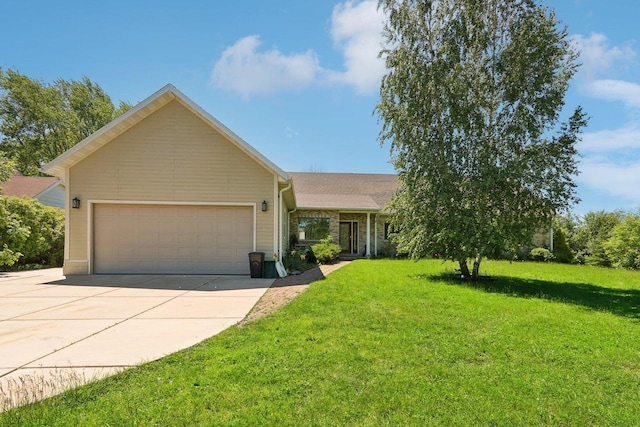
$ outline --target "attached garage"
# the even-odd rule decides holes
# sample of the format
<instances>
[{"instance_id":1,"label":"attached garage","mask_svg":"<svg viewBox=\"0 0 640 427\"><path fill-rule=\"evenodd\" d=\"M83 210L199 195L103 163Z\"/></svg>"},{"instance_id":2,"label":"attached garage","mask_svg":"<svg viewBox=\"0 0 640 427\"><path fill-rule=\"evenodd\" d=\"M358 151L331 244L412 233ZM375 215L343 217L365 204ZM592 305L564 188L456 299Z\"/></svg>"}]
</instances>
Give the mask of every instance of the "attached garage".
<instances>
[{"instance_id":1,"label":"attached garage","mask_svg":"<svg viewBox=\"0 0 640 427\"><path fill-rule=\"evenodd\" d=\"M253 250L254 240L254 208L250 206L218 206L110 204L95 204L93 208L93 273L103 274L248 274L249 268L247 254Z\"/></svg>"},{"instance_id":2,"label":"attached garage","mask_svg":"<svg viewBox=\"0 0 640 427\"><path fill-rule=\"evenodd\" d=\"M65 181L66 216L64 274L250 274L248 253L255 251L280 255L289 235L285 226L287 213L295 209L295 198L291 180L286 173L171 85L167 85L45 166L42 170Z\"/></svg>"}]
</instances>

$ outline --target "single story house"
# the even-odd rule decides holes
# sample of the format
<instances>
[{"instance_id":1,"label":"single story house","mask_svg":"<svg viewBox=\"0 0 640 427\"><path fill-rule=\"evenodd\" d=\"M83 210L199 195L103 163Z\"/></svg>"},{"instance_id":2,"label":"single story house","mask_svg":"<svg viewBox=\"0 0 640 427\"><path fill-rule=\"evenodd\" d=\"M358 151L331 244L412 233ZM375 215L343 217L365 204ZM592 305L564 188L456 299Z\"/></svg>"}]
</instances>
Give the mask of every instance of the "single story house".
<instances>
[{"instance_id":1,"label":"single story house","mask_svg":"<svg viewBox=\"0 0 640 427\"><path fill-rule=\"evenodd\" d=\"M388 240L389 222L385 207L398 187L397 175L391 174L321 173L310 173L290 172L289 176L293 179L297 208L289 216L290 237L295 242L308 247L329 234L342 248L342 258L365 257L383 255L391 255L393 250Z\"/></svg>"},{"instance_id":2,"label":"single story house","mask_svg":"<svg viewBox=\"0 0 640 427\"><path fill-rule=\"evenodd\" d=\"M150 273L161 274L249 274L248 252L259 251L280 258L289 247L291 233L311 243L327 230L349 255L371 255L381 248L385 232L383 207L395 184L395 175L321 174L287 173L280 168L171 85L167 85L42 168L44 172L65 181L66 221L64 274Z\"/></svg>"}]
</instances>

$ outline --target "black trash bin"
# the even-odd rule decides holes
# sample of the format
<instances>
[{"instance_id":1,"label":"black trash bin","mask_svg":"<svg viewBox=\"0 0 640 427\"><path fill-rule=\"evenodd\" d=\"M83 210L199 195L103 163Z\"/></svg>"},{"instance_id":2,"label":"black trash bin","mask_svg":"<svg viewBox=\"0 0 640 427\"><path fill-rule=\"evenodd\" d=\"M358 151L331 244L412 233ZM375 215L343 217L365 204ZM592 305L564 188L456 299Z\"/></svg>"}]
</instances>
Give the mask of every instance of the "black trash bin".
<instances>
[{"instance_id":1,"label":"black trash bin","mask_svg":"<svg viewBox=\"0 0 640 427\"><path fill-rule=\"evenodd\" d=\"M250 272L251 278L263 278L263 273L262 275L263 269L264 260L265 252L249 252Z\"/></svg>"}]
</instances>

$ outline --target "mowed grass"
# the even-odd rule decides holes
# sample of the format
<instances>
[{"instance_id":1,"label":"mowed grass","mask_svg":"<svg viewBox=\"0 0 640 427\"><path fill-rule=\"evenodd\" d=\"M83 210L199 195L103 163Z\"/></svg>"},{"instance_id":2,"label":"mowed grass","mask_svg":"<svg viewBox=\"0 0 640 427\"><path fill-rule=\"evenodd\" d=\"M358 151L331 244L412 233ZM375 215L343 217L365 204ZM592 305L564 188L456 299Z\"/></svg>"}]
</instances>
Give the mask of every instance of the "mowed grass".
<instances>
[{"instance_id":1,"label":"mowed grass","mask_svg":"<svg viewBox=\"0 0 640 427\"><path fill-rule=\"evenodd\" d=\"M355 261L313 285L286 308L242 328L232 328L192 348L39 403L0 415L0 425L102 426L273 425L284 426L485 425L640 425L640 273L580 266L484 261L481 272L495 279L474 284L453 279L454 265L436 261Z\"/></svg>"}]
</instances>

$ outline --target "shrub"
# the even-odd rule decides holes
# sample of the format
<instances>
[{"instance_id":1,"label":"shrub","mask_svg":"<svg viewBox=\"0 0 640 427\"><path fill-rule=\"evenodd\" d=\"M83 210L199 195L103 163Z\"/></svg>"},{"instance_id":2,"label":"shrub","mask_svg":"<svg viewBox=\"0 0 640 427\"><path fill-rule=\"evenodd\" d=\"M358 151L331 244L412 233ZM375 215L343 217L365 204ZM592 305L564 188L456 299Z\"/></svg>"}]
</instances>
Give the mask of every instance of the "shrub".
<instances>
[{"instance_id":1,"label":"shrub","mask_svg":"<svg viewBox=\"0 0 640 427\"><path fill-rule=\"evenodd\" d=\"M532 260L540 262L548 262L553 261L554 257L554 256L548 249L544 248L533 248L530 253Z\"/></svg>"},{"instance_id":2,"label":"shrub","mask_svg":"<svg viewBox=\"0 0 640 427\"><path fill-rule=\"evenodd\" d=\"M327 236L326 238L321 240L321 242L312 246L311 248L318 262L322 264L330 264L338 260L339 255L341 251L340 246L334 243L332 236Z\"/></svg>"},{"instance_id":3,"label":"shrub","mask_svg":"<svg viewBox=\"0 0 640 427\"><path fill-rule=\"evenodd\" d=\"M3 244L0 248L0 266L8 267L34 264L60 267L63 257L64 239L64 213L62 209L46 206L35 200L25 198L9 197L1 197L0 202L0 240Z\"/></svg>"},{"instance_id":4,"label":"shrub","mask_svg":"<svg viewBox=\"0 0 640 427\"><path fill-rule=\"evenodd\" d=\"M603 245L606 254L612 262L613 266L621 268L632 269L640 269L640 216L629 215L622 222L613 228L610 239L606 241Z\"/></svg>"},{"instance_id":5,"label":"shrub","mask_svg":"<svg viewBox=\"0 0 640 427\"><path fill-rule=\"evenodd\" d=\"M284 255L283 260L283 265L288 272L290 273L294 271L302 271L306 269L307 262L305 252L294 249Z\"/></svg>"},{"instance_id":6,"label":"shrub","mask_svg":"<svg viewBox=\"0 0 640 427\"><path fill-rule=\"evenodd\" d=\"M312 264L317 264L318 260L317 260L316 256L311 248L309 248L306 250L305 257L307 263Z\"/></svg>"},{"instance_id":7,"label":"shrub","mask_svg":"<svg viewBox=\"0 0 640 427\"><path fill-rule=\"evenodd\" d=\"M565 236L564 232L560 229L554 229L554 246L553 255L556 261L562 263L571 263L574 258L574 254L567 242Z\"/></svg>"}]
</instances>

